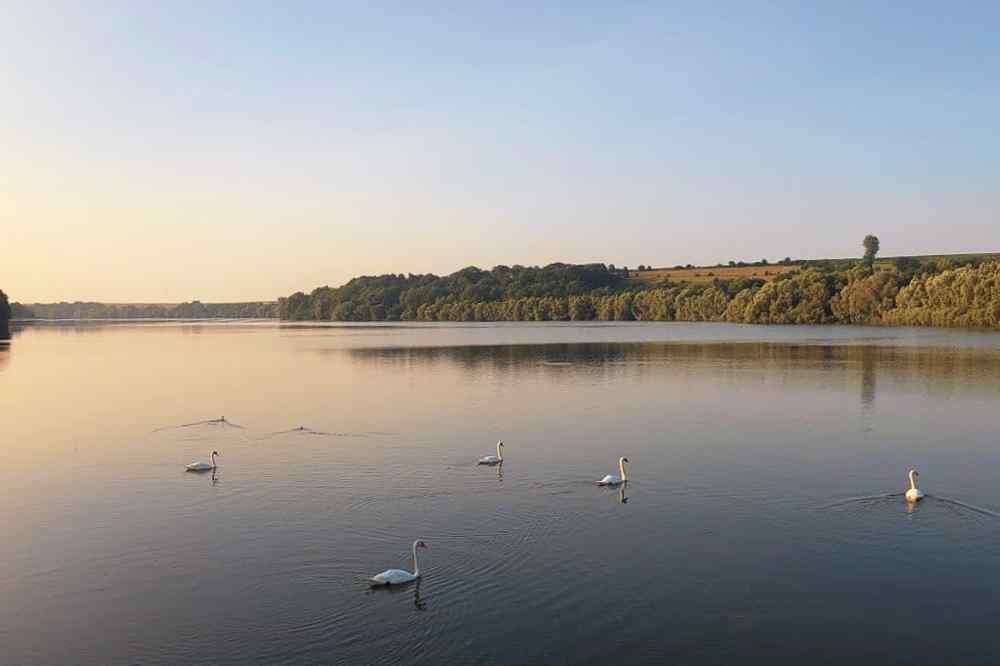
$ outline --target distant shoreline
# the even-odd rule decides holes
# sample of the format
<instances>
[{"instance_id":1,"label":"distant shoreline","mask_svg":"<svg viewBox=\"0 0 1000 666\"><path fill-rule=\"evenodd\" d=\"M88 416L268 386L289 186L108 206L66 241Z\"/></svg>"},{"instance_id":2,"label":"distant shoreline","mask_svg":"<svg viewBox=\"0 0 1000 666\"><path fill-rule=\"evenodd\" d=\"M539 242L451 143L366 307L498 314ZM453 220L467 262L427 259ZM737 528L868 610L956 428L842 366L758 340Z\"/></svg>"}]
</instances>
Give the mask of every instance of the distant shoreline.
<instances>
[{"instance_id":1,"label":"distant shoreline","mask_svg":"<svg viewBox=\"0 0 1000 666\"><path fill-rule=\"evenodd\" d=\"M291 321L274 318L260 319L144 319L42 319L11 320L11 333L17 332L16 323L22 330L32 327L71 325L116 325L168 323L187 324L272 324L279 327L307 327L326 326L333 328L369 327L402 328L439 328L479 326L486 327L499 324L515 327L520 325L533 326L541 325L593 327L635 326L672 324L689 325L718 325L754 328L791 329L807 327L827 328L884 329L895 330L902 329L963 331L971 334L1000 335L1000 328L968 326L930 326L907 324L870 323L854 324L830 322L818 324L760 324L719 321L655 320L579 320L536 321L532 320L508 321L334 321ZM9 340L0 338L1 343Z\"/></svg>"},{"instance_id":2,"label":"distant shoreline","mask_svg":"<svg viewBox=\"0 0 1000 666\"><path fill-rule=\"evenodd\" d=\"M1000 261L993 255L928 256L875 260L874 251L861 260L833 260L797 262L787 258L774 265L764 260L750 264L743 261L709 267L646 268L635 270L602 264L551 264L545 267L499 266L487 271L471 266L446 276L389 274L354 278L339 288L319 287L308 294L299 292L278 300L278 317L284 321L332 321L355 322L408 321L490 322L507 321L682 321L778 325L840 324L1000 329Z\"/></svg>"},{"instance_id":3,"label":"distant shoreline","mask_svg":"<svg viewBox=\"0 0 1000 666\"><path fill-rule=\"evenodd\" d=\"M1000 329L1000 255L993 253L876 258L878 239L870 236L874 250L861 259L731 261L710 266L639 267L634 269L607 264L550 264L544 267L500 266L485 270L470 266L446 276L390 274L356 277L340 287L321 287L271 301L204 303L197 301L170 304L78 302L12 304L12 322L167 322L171 321L396 322L646 321L715 322L773 325L840 324Z\"/></svg>"}]
</instances>

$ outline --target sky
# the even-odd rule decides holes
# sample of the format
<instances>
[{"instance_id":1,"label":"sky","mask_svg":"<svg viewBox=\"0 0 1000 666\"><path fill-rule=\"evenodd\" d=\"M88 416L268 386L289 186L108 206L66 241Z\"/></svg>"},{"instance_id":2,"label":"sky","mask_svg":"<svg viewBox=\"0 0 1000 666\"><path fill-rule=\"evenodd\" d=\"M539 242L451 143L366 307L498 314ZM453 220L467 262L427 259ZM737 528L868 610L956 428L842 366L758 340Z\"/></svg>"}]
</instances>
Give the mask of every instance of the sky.
<instances>
[{"instance_id":1,"label":"sky","mask_svg":"<svg viewBox=\"0 0 1000 666\"><path fill-rule=\"evenodd\" d=\"M731 2L549 3L533 2L377 3L294 2L43 3L0 0L0 288L22 303L73 300L148 302L266 300L367 274L449 272L471 265L601 262L625 265L858 256L867 233L880 236L883 255L1000 251L1000 39L1000 3Z\"/></svg>"}]
</instances>

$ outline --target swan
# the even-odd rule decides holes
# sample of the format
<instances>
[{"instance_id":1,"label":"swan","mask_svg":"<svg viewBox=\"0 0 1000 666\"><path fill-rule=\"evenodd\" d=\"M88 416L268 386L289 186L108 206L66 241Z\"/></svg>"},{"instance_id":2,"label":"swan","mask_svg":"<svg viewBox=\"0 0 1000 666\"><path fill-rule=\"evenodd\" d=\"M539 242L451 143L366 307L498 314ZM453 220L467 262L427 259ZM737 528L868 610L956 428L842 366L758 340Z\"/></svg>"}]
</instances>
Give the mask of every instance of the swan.
<instances>
[{"instance_id":1,"label":"swan","mask_svg":"<svg viewBox=\"0 0 1000 666\"><path fill-rule=\"evenodd\" d=\"M428 548L427 544L422 540L413 541L412 551L414 572L412 573L403 570L395 569L390 569L376 575L370 579L371 587L382 586L396 585L408 583L419 579L420 575L417 557L417 548Z\"/></svg>"},{"instance_id":2,"label":"swan","mask_svg":"<svg viewBox=\"0 0 1000 666\"><path fill-rule=\"evenodd\" d=\"M496 446L496 456L488 455L480 458L477 464L484 465L495 465L503 463L502 449L504 445L501 439Z\"/></svg>"},{"instance_id":3,"label":"swan","mask_svg":"<svg viewBox=\"0 0 1000 666\"><path fill-rule=\"evenodd\" d=\"M627 482L628 478L625 469L625 464L630 461L625 457L621 457L619 460L620 477L613 475L606 475L604 478L597 482L598 485L605 486L616 486Z\"/></svg>"},{"instance_id":4,"label":"swan","mask_svg":"<svg viewBox=\"0 0 1000 666\"><path fill-rule=\"evenodd\" d=\"M912 502L917 502L925 497L925 493L917 487L917 478L919 478L919 473L915 470L911 469L908 473L908 476L910 484L910 488L906 491L905 496L906 500Z\"/></svg>"},{"instance_id":5,"label":"swan","mask_svg":"<svg viewBox=\"0 0 1000 666\"><path fill-rule=\"evenodd\" d=\"M212 451L211 456L211 463L199 462L195 462L187 465L185 470L196 472L215 470L217 466L215 458L220 455L217 451Z\"/></svg>"}]
</instances>

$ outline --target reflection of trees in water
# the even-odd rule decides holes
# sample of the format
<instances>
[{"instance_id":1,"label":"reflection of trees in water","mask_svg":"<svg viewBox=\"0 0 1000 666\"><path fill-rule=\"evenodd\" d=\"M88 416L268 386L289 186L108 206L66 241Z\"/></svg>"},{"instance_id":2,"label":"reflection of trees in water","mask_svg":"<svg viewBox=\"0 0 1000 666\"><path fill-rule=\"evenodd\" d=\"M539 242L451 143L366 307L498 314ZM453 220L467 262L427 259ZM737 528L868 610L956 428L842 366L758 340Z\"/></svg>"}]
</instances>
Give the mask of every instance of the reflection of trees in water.
<instances>
[{"instance_id":1,"label":"reflection of trees in water","mask_svg":"<svg viewBox=\"0 0 1000 666\"><path fill-rule=\"evenodd\" d=\"M789 384L822 387L830 386L831 372L842 371L849 382L858 381L861 402L868 406L874 405L879 379L924 385L928 391L949 393L958 390L1000 392L1000 351L978 348L858 345L814 345L759 342L755 343L599 343L441 347L370 348L346 350L352 358L362 362L416 368L445 365L457 367L466 372L542 373L558 382L559 377L583 374L611 376L668 374L679 375L714 375L743 382L747 372L760 371L772 374Z\"/></svg>"},{"instance_id":2,"label":"reflection of trees in water","mask_svg":"<svg viewBox=\"0 0 1000 666\"><path fill-rule=\"evenodd\" d=\"M5 366L9 365L11 352L10 348L10 344L5 342L0 342L0 371L4 371Z\"/></svg>"},{"instance_id":3,"label":"reflection of trees in water","mask_svg":"<svg viewBox=\"0 0 1000 666\"><path fill-rule=\"evenodd\" d=\"M878 360L874 352L878 348L870 347L863 347L861 350L861 357L860 361L861 369L861 404L869 408L874 405L876 390L876 384Z\"/></svg>"}]
</instances>

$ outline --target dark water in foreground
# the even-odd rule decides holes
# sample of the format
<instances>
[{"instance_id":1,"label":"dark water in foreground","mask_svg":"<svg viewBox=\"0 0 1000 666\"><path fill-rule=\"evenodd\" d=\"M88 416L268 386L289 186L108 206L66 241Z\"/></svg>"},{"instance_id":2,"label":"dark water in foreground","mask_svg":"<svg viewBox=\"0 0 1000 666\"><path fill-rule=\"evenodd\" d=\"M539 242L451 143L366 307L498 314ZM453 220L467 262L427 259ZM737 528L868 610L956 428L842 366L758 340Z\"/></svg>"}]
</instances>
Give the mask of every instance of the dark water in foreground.
<instances>
[{"instance_id":1,"label":"dark water in foreground","mask_svg":"<svg viewBox=\"0 0 1000 666\"><path fill-rule=\"evenodd\" d=\"M165 323L27 328L0 352L0 662L7 664L368 663L806 663L998 663L1000 579L1000 335L900 329L766 328L700 324L341 327ZM426 539L420 587L370 592L365 578L390 567L408 568L413 539ZM631 458L633 479L623 493L594 486L622 454ZM918 467L929 498L911 511L901 499L908 467ZM184 463L206 459L214 448L222 453L216 477L184 473ZM475 465L500 437L506 442L503 470ZM231 424L172 427L223 415Z\"/></svg>"}]
</instances>

